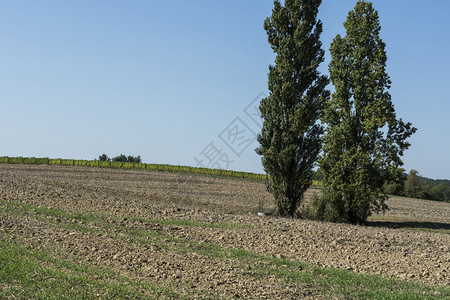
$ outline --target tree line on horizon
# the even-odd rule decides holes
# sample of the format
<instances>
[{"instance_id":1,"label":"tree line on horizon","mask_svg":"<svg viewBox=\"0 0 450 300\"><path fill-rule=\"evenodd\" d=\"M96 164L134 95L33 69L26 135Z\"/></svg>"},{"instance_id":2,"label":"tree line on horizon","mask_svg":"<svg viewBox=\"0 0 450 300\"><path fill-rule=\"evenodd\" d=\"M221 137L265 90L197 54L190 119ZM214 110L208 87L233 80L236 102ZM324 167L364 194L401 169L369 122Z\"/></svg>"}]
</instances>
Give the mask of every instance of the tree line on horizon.
<instances>
[{"instance_id":1,"label":"tree line on horizon","mask_svg":"<svg viewBox=\"0 0 450 300\"><path fill-rule=\"evenodd\" d=\"M108 157L108 155L104 154L103 154L99 156L98 160L101 161L106 161L121 162L138 163L142 163L142 160L140 155L136 156L137 157L129 155L127 156L123 154L121 154L117 156L112 158Z\"/></svg>"},{"instance_id":2,"label":"tree line on horizon","mask_svg":"<svg viewBox=\"0 0 450 300\"><path fill-rule=\"evenodd\" d=\"M387 195L400 196L430 200L450 202L450 180L446 179L433 179L421 176L417 170L412 169L409 173L403 173L400 180L396 182L386 182L383 186L383 192ZM320 183L323 178L321 169L313 171L313 179Z\"/></svg>"},{"instance_id":3,"label":"tree line on horizon","mask_svg":"<svg viewBox=\"0 0 450 300\"><path fill-rule=\"evenodd\" d=\"M450 180L435 180L421 176L417 170L412 169L407 175L403 173L403 180L399 182L395 183L385 183L384 188L384 192L387 194L409 197L431 200L450 202Z\"/></svg>"}]
</instances>

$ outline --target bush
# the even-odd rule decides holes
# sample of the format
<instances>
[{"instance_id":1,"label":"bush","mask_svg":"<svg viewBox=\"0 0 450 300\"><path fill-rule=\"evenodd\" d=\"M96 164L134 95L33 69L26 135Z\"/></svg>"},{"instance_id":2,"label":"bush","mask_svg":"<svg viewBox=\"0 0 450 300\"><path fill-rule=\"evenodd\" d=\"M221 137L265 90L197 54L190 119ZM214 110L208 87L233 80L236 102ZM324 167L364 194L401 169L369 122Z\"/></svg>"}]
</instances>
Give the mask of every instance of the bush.
<instances>
[{"instance_id":1,"label":"bush","mask_svg":"<svg viewBox=\"0 0 450 300\"><path fill-rule=\"evenodd\" d=\"M110 168L111 166L111 162L109 161L99 161L98 166L102 168Z\"/></svg>"},{"instance_id":2,"label":"bush","mask_svg":"<svg viewBox=\"0 0 450 300\"><path fill-rule=\"evenodd\" d=\"M123 162L113 161L112 161L110 165L112 169L113 168L122 168Z\"/></svg>"},{"instance_id":3,"label":"bush","mask_svg":"<svg viewBox=\"0 0 450 300\"><path fill-rule=\"evenodd\" d=\"M0 163L8 163L8 156L3 156L1 157L0 158Z\"/></svg>"},{"instance_id":4,"label":"bush","mask_svg":"<svg viewBox=\"0 0 450 300\"><path fill-rule=\"evenodd\" d=\"M131 162L123 162L122 164L122 168L127 169L132 169L134 168L134 164Z\"/></svg>"},{"instance_id":5,"label":"bush","mask_svg":"<svg viewBox=\"0 0 450 300\"><path fill-rule=\"evenodd\" d=\"M156 164L146 164L146 170L151 171L157 171L158 169L158 165Z\"/></svg>"},{"instance_id":6,"label":"bush","mask_svg":"<svg viewBox=\"0 0 450 300\"><path fill-rule=\"evenodd\" d=\"M311 199L309 203L303 206L304 207L300 209L300 216L307 219L316 220L323 220L324 218L324 214L326 202L323 200L319 194L315 192L311 197Z\"/></svg>"},{"instance_id":7,"label":"bush","mask_svg":"<svg viewBox=\"0 0 450 300\"><path fill-rule=\"evenodd\" d=\"M106 161L104 162L111 161L111 159L105 154L101 154L103 155L100 155L98 160L101 161Z\"/></svg>"},{"instance_id":8,"label":"bush","mask_svg":"<svg viewBox=\"0 0 450 300\"><path fill-rule=\"evenodd\" d=\"M146 168L146 164L140 163L134 163L134 169L143 170L147 169Z\"/></svg>"},{"instance_id":9,"label":"bush","mask_svg":"<svg viewBox=\"0 0 450 300\"><path fill-rule=\"evenodd\" d=\"M338 190L335 190L329 187L325 187L324 192L320 196L316 194L312 197L311 202L305 208L302 213L302 215L308 218L325 221L336 222L346 222L354 224L363 224L371 214L373 211L385 211L387 208L383 201L387 198L377 193L374 193L368 189L360 188L355 188L344 193ZM354 199L358 200L350 204L348 202L345 198L347 194L353 194Z\"/></svg>"},{"instance_id":10,"label":"bush","mask_svg":"<svg viewBox=\"0 0 450 300\"><path fill-rule=\"evenodd\" d=\"M19 164L23 163L23 157L9 157L8 159L8 163L13 164Z\"/></svg>"},{"instance_id":11,"label":"bush","mask_svg":"<svg viewBox=\"0 0 450 300\"><path fill-rule=\"evenodd\" d=\"M74 160L72 159L62 159L61 161L61 165L69 165L73 166L74 164Z\"/></svg>"},{"instance_id":12,"label":"bush","mask_svg":"<svg viewBox=\"0 0 450 300\"><path fill-rule=\"evenodd\" d=\"M38 164L49 164L49 158L45 157L46 158L36 158L36 159L35 163Z\"/></svg>"},{"instance_id":13,"label":"bush","mask_svg":"<svg viewBox=\"0 0 450 300\"><path fill-rule=\"evenodd\" d=\"M59 159L49 159L49 165L61 165L61 158L57 158Z\"/></svg>"},{"instance_id":14,"label":"bush","mask_svg":"<svg viewBox=\"0 0 450 300\"><path fill-rule=\"evenodd\" d=\"M35 164L36 162L36 158L32 157L31 158L27 157L23 158L23 163L26 164Z\"/></svg>"},{"instance_id":15,"label":"bush","mask_svg":"<svg viewBox=\"0 0 450 300\"><path fill-rule=\"evenodd\" d=\"M403 193L404 188L404 184L400 183L392 182L390 183L385 183L383 186L383 191L385 194L392 195L402 195Z\"/></svg>"},{"instance_id":16,"label":"bush","mask_svg":"<svg viewBox=\"0 0 450 300\"><path fill-rule=\"evenodd\" d=\"M87 166L92 167L99 167L100 165L99 163L101 162L98 160L92 160L94 161L90 160L92 161L87 161Z\"/></svg>"},{"instance_id":17,"label":"bush","mask_svg":"<svg viewBox=\"0 0 450 300\"><path fill-rule=\"evenodd\" d=\"M443 183L432 187L431 190L431 195L433 199L433 200L437 200L441 201L450 202L450 186Z\"/></svg>"},{"instance_id":18,"label":"bush","mask_svg":"<svg viewBox=\"0 0 450 300\"><path fill-rule=\"evenodd\" d=\"M112 159L113 162L121 162L138 163L142 163L142 161L140 155L136 156L138 157L130 156L132 155L127 156L123 154L120 155L113 158Z\"/></svg>"},{"instance_id":19,"label":"bush","mask_svg":"<svg viewBox=\"0 0 450 300\"><path fill-rule=\"evenodd\" d=\"M74 165L77 166L86 166L88 162L87 160L74 160Z\"/></svg>"}]
</instances>

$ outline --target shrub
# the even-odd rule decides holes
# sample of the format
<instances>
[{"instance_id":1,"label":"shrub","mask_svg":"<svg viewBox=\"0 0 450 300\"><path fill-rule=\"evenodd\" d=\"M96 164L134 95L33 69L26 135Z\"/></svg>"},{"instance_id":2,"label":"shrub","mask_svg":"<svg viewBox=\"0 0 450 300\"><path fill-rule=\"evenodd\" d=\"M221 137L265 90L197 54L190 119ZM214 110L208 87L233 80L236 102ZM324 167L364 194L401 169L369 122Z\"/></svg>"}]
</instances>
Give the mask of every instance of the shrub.
<instances>
[{"instance_id":1,"label":"shrub","mask_svg":"<svg viewBox=\"0 0 450 300\"><path fill-rule=\"evenodd\" d=\"M123 162L122 164L122 168L127 169L133 169L134 167L132 162Z\"/></svg>"},{"instance_id":2,"label":"shrub","mask_svg":"<svg viewBox=\"0 0 450 300\"><path fill-rule=\"evenodd\" d=\"M106 161L104 162L111 161L111 159L105 154L101 154L103 155L100 155L98 160L101 161Z\"/></svg>"},{"instance_id":3,"label":"shrub","mask_svg":"<svg viewBox=\"0 0 450 300\"><path fill-rule=\"evenodd\" d=\"M23 163L26 164L35 164L36 162L36 158L32 157L31 158L27 157L23 158Z\"/></svg>"},{"instance_id":4,"label":"shrub","mask_svg":"<svg viewBox=\"0 0 450 300\"><path fill-rule=\"evenodd\" d=\"M142 163L134 163L134 169L143 170L147 169L146 168L146 165Z\"/></svg>"},{"instance_id":5,"label":"shrub","mask_svg":"<svg viewBox=\"0 0 450 300\"><path fill-rule=\"evenodd\" d=\"M8 163L13 164L18 164L23 163L23 157L9 157L8 159Z\"/></svg>"},{"instance_id":6,"label":"shrub","mask_svg":"<svg viewBox=\"0 0 450 300\"><path fill-rule=\"evenodd\" d=\"M113 168L122 168L123 162L113 161L112 161L110 165L112 169Z\"/></svg>"},{"instance_id":7,"label":"shrub","mask_svg":"<svg viewBox=\"0 0 450 300\"><path fill-rule=\"evenodd\" d=\"M46 158L36 158L35 163L38 164L49 164L49 158L45 157Z\"/></svg>"},{"instance_id":8,"label":"shrub","mask_svg":"<svg viewBox=\"0 0 450 300\"><path fill-rule=\"evenodd\" d=\"M61 165L61 158L57 158L59 159L49 159L49 165Z\"/></svg>"},{"instance_id":9,"label":"shrub","mask_svg":"<svg viewBox=\"0 0 450 300\"><path fill-rule=\"evenodd\" d=\"M431 195L434 200L444 201L446 202L450 202L450 186L443 183L432 187L431 190Z\"/></svg>"},{"instance_id":10,"label":"shrub","mask_svg":"<svg viewBox=\"0 0 450 300\"><path fill-rule=\"evenodd\" d=\"M325 207L327 204L326 200L322 199L322 197L317 193L313 193L313 194L309 203L304 205L300 210L300 213L301 217L308 219L315 220L323 220L324 218L325 211Z\"/></svg>"},{"instance_id":11,"label":"shrub","mask_svg":"<svg viewBox=\"0 0 450 300\"><path fill-rule=\"evenodd\" d=\"M101 166L98 164L101 163L97 160L95 160L91 161L93 160L87 162L87 166L92 167L97 167Z\"/></svg>"},{"instance_id":12,"label":"shrub","mask_svg":"<svg viewBox=\"0 0 450 300\"><path fill-rule=\"evenodd\" d=\"M132 155L127 156L123 154L120 155L113 158L112 157L112 161L117 162L121 162L138 163L142 163L142 161L140 155L136 156L138 157L130 156Z\"/></svg>"},{"instance_id":13,"label":"shrub","mask_svg":"<svg viewBox=\"0 0 450 300\"><path fill-rule=\"evenodd\" d=\"M111 166L111 162L109 161L99 161L98 166L102 168L110 168Z\"/></svg>"},{"instance_id":14,"label":"shrub","mask_svg":"<svg viewBox=\"0 0 450 300\"><path fill-rule=\"evenodd\" d=\"M61 165L72 165L73 167L74 163L74 160L72 159L62 159L61 161Z\"/></svg>"},{"instance_id":15,"label":"shrub","mask_svg":"<svg viewBox=\"0 0 450 300\"><path fill-rule=\"evenodd\" d=\"M385 194L392 195L401 195L403 194L404 184L399 182L392 182L388 183L386 182L383 186L383 191Z\"/></svg>"}]
</instances>

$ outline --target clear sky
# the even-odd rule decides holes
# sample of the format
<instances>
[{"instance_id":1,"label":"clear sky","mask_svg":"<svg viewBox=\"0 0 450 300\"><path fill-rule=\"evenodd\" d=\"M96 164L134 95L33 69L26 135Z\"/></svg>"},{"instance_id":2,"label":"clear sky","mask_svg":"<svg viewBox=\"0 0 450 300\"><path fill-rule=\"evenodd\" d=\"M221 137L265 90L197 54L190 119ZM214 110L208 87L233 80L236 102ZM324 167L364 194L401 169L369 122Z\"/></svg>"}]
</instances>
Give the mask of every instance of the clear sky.
<instances>
[{"instance_id":1,"label":"clear sky","mask_svg":"<svg viewBox=\"0 0 450 300\"><path fill-rule=\"evenodd\" d=\"M253 111L262 95L267 94L267 72L274 59L263 26L264 19L270 15L273 4L271 0L237 1L178 0L170 1L83 1L25 1L1 0L0 5L0 155L94 159L103 153L113 156L121 154L142 156L143 162L210 166L262 173L260 158L253 150L258 146L254 136L260 128ZM416 169L425 177L450 179L450 97L448 91L450 80L450 0L425 1L417 0L374 0L374 6L379 12L382 29L381 36L387 46L388 63L387 69L392 81L391 95L398 115L418 128L418 132L410 139L412 145L403 158L406 170ZM329 46L336 33L345 34L343 23L357 0L323 0L319 15L324 25L322 40L327 55L321 71L328 74Z\"/></svg>"}]
</instances>

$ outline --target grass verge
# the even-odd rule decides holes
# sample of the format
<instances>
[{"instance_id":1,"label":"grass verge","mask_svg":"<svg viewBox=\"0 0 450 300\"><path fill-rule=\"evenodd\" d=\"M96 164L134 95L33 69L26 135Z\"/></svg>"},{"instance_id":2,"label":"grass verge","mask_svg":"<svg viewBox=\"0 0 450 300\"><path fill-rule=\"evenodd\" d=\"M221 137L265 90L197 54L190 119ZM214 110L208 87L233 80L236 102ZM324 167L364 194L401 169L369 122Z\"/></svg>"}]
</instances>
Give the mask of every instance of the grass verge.
<instances>
[{"instance_id":1,"label":"grass verge","mask_svg":"<svg viewBox=\"0 0 450 300\"><path fill-rule=\"evenodd\" d=\"M43 251L34 249L28 242L4 236L0 241L0 299L12 298L27 299L91 299L95 298L108 299L130 299L143 298L152 299L167 298L173 299L179 297L169 288L161 288L150 282L127 278L110 269L102 267L93 267L84 263L74 262L60 255L55 255L55 251Z\"/></svg>"}]
</instances>

